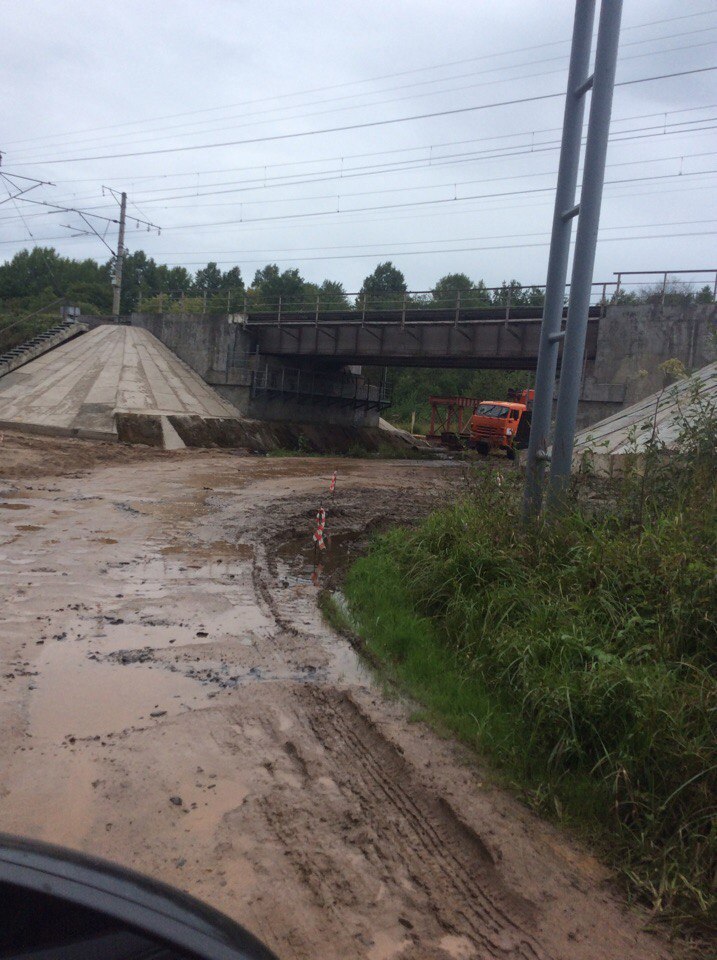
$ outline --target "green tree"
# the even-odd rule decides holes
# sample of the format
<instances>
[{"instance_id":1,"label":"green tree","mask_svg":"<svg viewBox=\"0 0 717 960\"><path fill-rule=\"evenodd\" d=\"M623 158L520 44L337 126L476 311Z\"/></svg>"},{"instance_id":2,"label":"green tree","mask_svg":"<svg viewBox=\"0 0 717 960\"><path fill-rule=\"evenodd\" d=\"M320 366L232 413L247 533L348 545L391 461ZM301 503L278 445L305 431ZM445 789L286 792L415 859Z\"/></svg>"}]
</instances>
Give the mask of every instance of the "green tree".
<instances>
[{"instance_id":1,"label":"green tree","mask_svg":"<svg viewBox=\"0 0 717 960\"><path fill-rule=\"evenodd\" d=\"M61 257L53 247L35 247L31 250L22 250L15 254L12 259L0 266L0 299L22 298L35 295L48 288L57 297L65 296L71 283L89 284L96 283L109 283L109 271L92 260L77 261Z\"/></svg>"},{"instance_id":2,"label":"green tree","mask_svg":"<svg viewBox=\"0 0 717 960\"><path fill-rule=\"evenodd\" d=\"M293 309L306 305L304 294L305 282L297 269L291 269L281 272L276 264L270 264L262 269L256 271L252 286L249 292L252 302L260 309L277 309L281 300L282 308Z\"/></svg>"},{"instance_id":3,"label":"green tree","mask_svg":"<svg viewBox=\"0 0 717 960\"><path fill-rule=\"evenodd\" d=\"M459 292L461 306L489 306L492 300L482 279L475 285L465 273L446 274L438 280L432 292L432 298L436 305L446 307L454 306L457 302Z\"/></svg>"},{"instance_id":4,"label":"green tree","mask_svg":"<svg viewBox=\"0 0 717 960\"><path fill-rule=\"evenodd\" d=\"M374 308L378 306L397 307L402 303L404 295L407 291L407 286L403 273L390 262L386 261L378 265L373 272L364 279L359 298L365 297L367 304Z\"/></svg>"},{"instance_id":5,"label":"green tree","mask_svg":"<svg viewBox=\"0 0 717 960\"><path fill-rule=\"evenodd\" d=\"M193 293L198 296L205 297L208 299L212 297L222 289L222 272L219 268L216 262L209 262L206 267L199 270L196 273L193 285Z\"/></svg>"},{"instance_id":6,"label":"green tree","mask_svg":"<svg viewBox=\"0 0 717 960\"><path fill-rule=\"evenodd\" d=\"M426 432L430 422L430 407L428 400L430 396L459 396L472 397L478 400L496 400L507 399L509 389L522 389L532 385L532 375L528 371L410 368L389 368L388 378L392 396L392 404L387 416L392 422L402 426L410 426L412 412L417 414L416 426L417 432ZM382 371L375 367L371 372L371 381L378 382Z\"/></svg>"},{"instance_id":7,"label":"green tree","mask_svg":"<svg viewBox=\"0 0 717 960\"><path fill-rule=\"evenodd\" d=\"M470 293L473 289L473 281L464 273L452 273L444 276L437 281L431 293L432 298L435 303L440 306L451 306L456 303L458 294L460 293L462 302L466 295Z\"/></svg>"},{"instance_id":8,"label":"green tree","mask_svg":"<svg viewBox=\"0 0 717 960\"><path fill-rule=\"evenodd\" d=\"M343 284L337 281L324 280L319 288L319 294L322 305L325 304L331 309L338 310L344 310L350 307Z\"/></svg>"},{"instance_id":9,"label":"green tree","mask_svg":"<svg viewBox=\"0 0 717 960\"><path fill-rule=\"evenodd\" d=\"M222 290L229 291L238 295L244 290L244 283L240 269L237 265L224 273L222 280Z\"/></svg>"},{"instance_id":10,"label":"green tree","mask_svg":"<svg viewBox=\"0 0 717 960\"><path fill-rule=\"evenodd\" d=\"M640 296L635 291L628 291L621 287L619 287L614 292L610 298L610 305L635 305L641 302Z\"/></svg>"},{"instance_id":11,"label":"green tree","mask_svg":"<svg viewBox=\"0 0 717 960\"><path fill-rule=\"evenodd\" d=\"M303 295L308 309L315 307L318 298L320 312L331 310L347 310L351 309L345 290L342 284L336 281L325 280L319 285L312 283L305 283Z\"/></svg>"},{"instance_id":12,"label":"green tree","mask_svg":"<svg viewBox=\"0 0 717 960\"><path fill-rule=\"evenodd\" d=\"M231 268L222 275L219 288L207 301L207 310L212 313L231 313L243 309L245 288L240 268L236 266Z\"/></svg>"},{"instance_id":13,"label":"green tree","mask_svg":"<svg viewBox=\"0 0 717 960\"><path fill-rule=\"evenodd\" d=\"M503 281L500 288L494 291L492 299L494 304L505 305L509 302L515 306L522 302L523 292L523 288L519 281L514 279L509 282Z\"/></svg>"}]
</instances>

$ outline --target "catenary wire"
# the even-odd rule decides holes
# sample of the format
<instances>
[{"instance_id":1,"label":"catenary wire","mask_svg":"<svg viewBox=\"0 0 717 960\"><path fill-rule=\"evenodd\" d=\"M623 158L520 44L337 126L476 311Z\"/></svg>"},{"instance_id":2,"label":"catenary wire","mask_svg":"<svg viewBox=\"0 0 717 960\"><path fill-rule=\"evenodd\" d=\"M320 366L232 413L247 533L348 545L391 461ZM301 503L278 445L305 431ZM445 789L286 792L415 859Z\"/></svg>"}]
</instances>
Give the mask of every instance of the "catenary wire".
<instances>
[{"instance_id":1,"label":"catenary wire","mask_svg":"<svg viewBox=\"0 0 717 960\"><path fill-rule=\"evenodd\" d=\"M269 135L241 140L189 145L148 150L88 156L67 157L40 161L27 162L25 166L45 166L63 163L86 162L111 159L122 159L140 156L153 156L233 146L240 146L263 142L272 142L353 130L371 128L440 117L462 114L515 105L539 102L566 96L564 91L510 99L395 118L377 120L312 130ZM614 84L619 87L717 71L717 66L708 66L682 71L677 71L646 77L635 78Z\"/></svg>"}]
</instances>

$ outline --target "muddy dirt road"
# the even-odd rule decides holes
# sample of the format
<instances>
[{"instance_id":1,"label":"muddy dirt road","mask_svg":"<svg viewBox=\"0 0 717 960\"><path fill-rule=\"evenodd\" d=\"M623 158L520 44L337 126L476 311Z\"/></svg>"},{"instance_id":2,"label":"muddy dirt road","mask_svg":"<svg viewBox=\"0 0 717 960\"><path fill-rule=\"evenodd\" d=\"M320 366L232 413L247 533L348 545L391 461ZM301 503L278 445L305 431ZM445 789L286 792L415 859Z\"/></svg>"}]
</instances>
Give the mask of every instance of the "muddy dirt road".
<instances>
[{"instance_id":1,"label":"muddy dirt road","mask_svg":"<svg viewBox=\"0 0 717 960\"><path fill-rule=\"evenodd\" d=\"M347 643L321 624L315 590L296 545L308 540L311 514L335 464L320 460L265 460L207 452L156 456L111 454L109 463L85 455L79 472L55 447L45 477L32 440L33 469L7 468L0 484L0 828L97 853L184 888L241 921L286 959L393 960L600 958L645 960L672 956L661 939L643 931L645 915L623 906L594 860L485 779L486 774L465 754L410 719L411 707L385 697ZM431 463L341 461L336 505L328 525L345 534L425 511L460 485L460 470Z\"/></svg>"}]
</instances>

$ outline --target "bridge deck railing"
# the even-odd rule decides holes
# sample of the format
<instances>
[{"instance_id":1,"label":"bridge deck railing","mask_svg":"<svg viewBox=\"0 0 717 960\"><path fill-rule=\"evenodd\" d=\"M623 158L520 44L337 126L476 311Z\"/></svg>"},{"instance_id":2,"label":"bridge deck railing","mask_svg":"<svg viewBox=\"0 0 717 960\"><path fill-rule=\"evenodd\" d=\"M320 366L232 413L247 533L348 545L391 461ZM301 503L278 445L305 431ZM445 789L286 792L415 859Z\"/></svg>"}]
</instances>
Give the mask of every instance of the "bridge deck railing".
<instances>
[{"instance_id":1,"label":"bridge deck railing","mask_svg":"<svg viewBox=\"0 0 717 960\"><path fill-rule=\"evenodd\" d=\"M533 319L542 309L545 291L544 285L523 286L512 284L490 288L482 287L445 296L437 295L435 290L407 291L398 295L361 292L325 295L318 294L315 298L300 297L295 299L278 297L274 299L258 299L249 293L244 299L244 316L247 323L277 324L286 321L308 323L334 318L346 322L347 314L359 321L371 322L378 316L392 323L406 321L409 317L413 323L424 315L427 321L451 321L469 318L478 321L483 313L486 319ZM614 281L595 283L591 302L593 306L606 306L610 299L609 294L617 291L618 283Z\"/></svg>"},{"instance_id":2,"label":"bridge deck railing","mask_svg":"<svg viewBox=\"0 0 717 960\"><path fill-rule=\"evenodd\" d=\"M244 319L247 324L316 323L323 321L374 323L377 319L391 323L420 322L422 318L430 322L477 322L481 320L540 318L545 295L545 285L525 286L512 282L498 287L477 287L444 295L436 290L405 291L399 294L369 293L364 292L319 294L313 297L258 299L250 291L244 295ZM591 294L591 315L598 316L611 304L666 303L700 302L701 298L714 302L717 297L717 269L678 271L623 271L614 274L616 281L594 281ZM566 307L570 288L569 282L566 286Z\"/></svg>"}]
</instances>

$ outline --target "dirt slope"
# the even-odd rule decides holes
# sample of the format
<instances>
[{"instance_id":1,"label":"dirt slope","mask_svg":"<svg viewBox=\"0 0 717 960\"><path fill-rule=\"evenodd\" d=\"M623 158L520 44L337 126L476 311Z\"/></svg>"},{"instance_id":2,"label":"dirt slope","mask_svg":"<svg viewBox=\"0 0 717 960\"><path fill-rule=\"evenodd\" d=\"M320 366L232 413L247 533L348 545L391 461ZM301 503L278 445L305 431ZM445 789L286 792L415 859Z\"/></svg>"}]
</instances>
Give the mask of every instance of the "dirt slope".
<instances>
[{"instance_id":1,"label":"dirt slope","mask_svg":"<svg viewBox=\"0 0 717 960\"><path fill-rule=\"evenodd\" d=\"M644 960L673 956L663 940L644 931L645 915L622 905L599 864L490 783L475 762L410 717L411 707L386 698L346 644L321 623L306 550L312 515L335 463L321 460L259 460L220 454L117 454L80 475L63 476L79 449L71 442L50 452L28 441L34 463L52 460L52 478L18 453L15 474L0 481L0 727L0 829L64 843L124 863L188 890L237 918L288 960L399 960L597 958ZM328 509L336 554L347 553L364 529L416 516L461 486L461 470L446 464L341 462L336 503Z\"/></svg>"}]
</instances>

